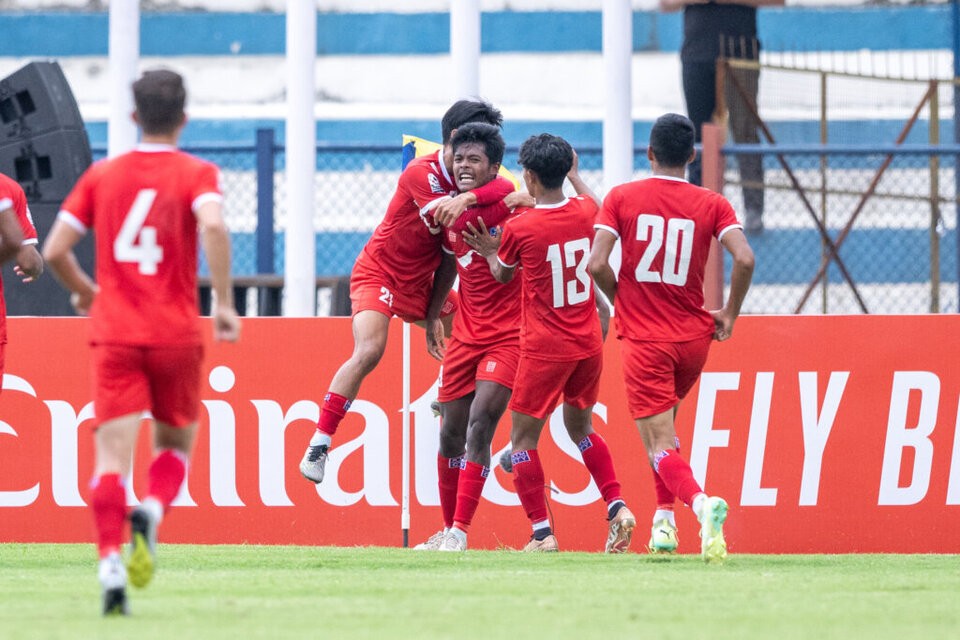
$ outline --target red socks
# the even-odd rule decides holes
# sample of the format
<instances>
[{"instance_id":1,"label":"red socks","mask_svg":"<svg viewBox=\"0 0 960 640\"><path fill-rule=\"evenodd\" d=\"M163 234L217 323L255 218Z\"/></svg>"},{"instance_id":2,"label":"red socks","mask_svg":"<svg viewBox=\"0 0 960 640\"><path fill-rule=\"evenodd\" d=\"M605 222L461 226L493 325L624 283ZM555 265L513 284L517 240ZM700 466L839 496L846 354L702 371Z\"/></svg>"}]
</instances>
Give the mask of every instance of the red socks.
<instances>
[{"instance_id":1,"label":"red socks","mask_svg":"<svg viewBox=\"0 0 960 640\"><path fill-rule=\"evenodd\" d=\"M579 441L578 446L585 465L598 487L605 503L609 504L613 501L621 498L621 485L617 479L609 449L604 439L597 433L593 433Z\"/></svg>"},{"instance_id":2,"label":"red socks","mask_svg":"<svg viewBox=\"0 0 960 640\"><path fill-rule=\"evenodd\" d=\"M97 537L98 557L103 558L111 553L119 552L121 544L123 527L125 522L127 510L126 503L126 493L119 474L113 473L101 475L91 482L91 497L90 504L93 514Z\"/></svg>"},{"instance_id":3,"label":"red socks","mask_svg":"<svg viewBox=\"0 0 960 640\"><path fill-rule=\"evenodd\" d=\"M531 523L543 522L548 519L544 489L544 474L538 453L536 449L513 451L511 457L513 468L512 472L514 485L521 503Z\"/></svg>"},{"instance_id":4,"label":"red socks","mask_svg":"<svg viewBox=\"0 0 960 640\"><path fill-rule=\"evenodd\" d=\"M177 495L183 483L186 473L186 466L187 458L183 453L173 449L162 450L155 458L148 469L148 496L156 499L166 511Z\"/></svg>"},{"instance_id":5,"label":"red socks","mask_svg":"<svg viewBox=\"0 0 960 640\"><path fill-rule=\"evenodd\" d=\"M317 425L317 429L331 436L335 434L339 424L345 416L351 404L351 400L341 395L332 392L328 392L325 397L322 406L319 420Z\"/></svg>"},{"instance_id":6,"label":"red socks","mask_svg":"<svg viewBox=\"0 0 960 640\"><path fill-rule=\"evenodd\" d=\"M458 485L455 515L453 519L454 523L460 530L467 532L478 506L486 479L490 472L490 468L473 462L466 461L464 468L460 471Z\"/></svg>"},{"instance_id":7,"label":"red socks","mask_svg":"<svg viewBox=\"0 0 960 640\"><path fill-rule=\"evenodd\" d=\"M446 458L438 454L437 460L439 495L442 514L445 528L449 528L453 525L455 512L457 505L458 484L461 471L461 465L464 460L462 456L454 458Z\"/></svg>"},{"instance_id":8,"label":"red socks","mask_svg":"<svg viewBox=\"0 0 960 640\"><path fill-rule=\"evenodd\" d=\"M693 497L697 494L702 492L702 489L694 478L690 465L674 451L663 451L654 458L654 469L662 480L665 487L675 496L687 505L691 505ZM658 489L658 504L660 498Z\"/></svg>"}]
</instances>

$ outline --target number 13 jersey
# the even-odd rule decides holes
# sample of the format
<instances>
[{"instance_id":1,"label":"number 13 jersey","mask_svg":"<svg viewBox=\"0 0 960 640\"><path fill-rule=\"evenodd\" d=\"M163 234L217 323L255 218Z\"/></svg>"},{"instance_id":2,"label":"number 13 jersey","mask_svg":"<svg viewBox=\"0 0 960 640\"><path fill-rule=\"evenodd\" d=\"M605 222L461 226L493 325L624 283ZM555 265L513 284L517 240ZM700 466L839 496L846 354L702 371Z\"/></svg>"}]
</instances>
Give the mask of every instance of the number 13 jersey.
<instances>
[{"instance_id":1,"label":"number 13 jersey","mask_svg":"<svg viewBox=\"0 0 960 640\"><path fill-rule=\"evenodd\" d=\"M195 214L205 202L222 200L218 167L167 145L141 144L134 151L96 163L83 174L62 205L58 218L83 233L92 228L95 236L96 281L100 289L91 310L91 343L143 345L148 346L201 344L201 336L198 318L198 222Z\"/></svg>"},{"instance_id":2,"label":"number 13 jersey","mask_svg":"<svg viewBox=\"0 0 960 640\"><path fill-rule=\"evenodd\" d=\"M596 219L596 228L611 232L620 239L622 252L615 304L614 322L619 337L637 340L684 342L714 334L713 318L704 307L704 273L712 238L719 238L730 229L741 227L729 202L721 195L681 179L658 176L617 186L609 192Z\"/></svg>"}]
</instances>

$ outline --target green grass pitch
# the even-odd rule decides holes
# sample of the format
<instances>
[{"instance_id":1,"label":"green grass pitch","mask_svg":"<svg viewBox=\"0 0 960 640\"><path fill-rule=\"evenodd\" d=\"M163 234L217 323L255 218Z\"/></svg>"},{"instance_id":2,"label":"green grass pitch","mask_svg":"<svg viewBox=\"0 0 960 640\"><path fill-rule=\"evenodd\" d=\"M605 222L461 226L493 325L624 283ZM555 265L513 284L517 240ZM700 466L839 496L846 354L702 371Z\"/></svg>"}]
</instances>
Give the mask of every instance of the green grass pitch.
<instances>
[{"instance_id":1,"label":"green grass pitch","mask_svg":"<svg viewBox=\"0 0 960 640\"><path fill-rule=\"evenodd\" d=\"M931 639L960 637L960 556L950 555L732 555L723 566L705 566L697 556L651 557L636 553L614 556L595 553L524 554L509 551L423 552L394 548L368 548L159 545L157 575L145 590L129 588L130 618L101 618L93 545L0 544L0 639L155 638L169 640L275 638L511 638L526 638L782 639L795 638Z\"/></svg>"}]
</instances>

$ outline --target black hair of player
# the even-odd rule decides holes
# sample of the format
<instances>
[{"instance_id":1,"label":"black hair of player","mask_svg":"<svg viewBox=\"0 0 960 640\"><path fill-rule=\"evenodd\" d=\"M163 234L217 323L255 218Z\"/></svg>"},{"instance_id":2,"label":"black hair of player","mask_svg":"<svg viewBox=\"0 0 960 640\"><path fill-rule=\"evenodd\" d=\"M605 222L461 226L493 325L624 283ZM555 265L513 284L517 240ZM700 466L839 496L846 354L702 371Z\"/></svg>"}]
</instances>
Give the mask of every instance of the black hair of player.
<instances>
[{"instance_id":1,"label":"black hair of player","mask_svg":"<svg viewBox=\"0 0 960 640\"><path fill-rule=\"evenodd\" d=\"M140 78L133 83L132 88L138 123L145 134L170 134L183 122L186 91L182 76L174 71L163 69L146 70Z\"/></svg>"},{"instance_id":2,"label":"black hair of player","mask_svg":"<svg viewBox=\"0 0 960 640\"><path fill-rule=\"evenodd\" d=\"M650 139L650 147L658 163L665 167L674 168L686 166L694 150L695 136L695 128L693 123L688 117L674 113L669 113L659 117L655 122L651 130Z\"/></svg>"},{"instance_id":3,"label":"black hair of player","mask_svg":"<svg viewBox=\"0 0 960 640\"><path fill-rule=\"evenodd\" d=\"M558 136L544 133L532 136L523 142L519 150L518 161L522 167L534 173L545 188L554 189L561 187L573 163L573 150L570 144L564 139Z\"/></svg>"},{"instance_id":4,"label":"black hair of player","mask_svg":"<svg viewBox=\"0 0 960 640\"><path fill-rule=\"evenodd\" d=\"M461 145L475 143L483 146L488 159L491 164L501 164L505 150L505 142L497 126L481 122L471 122L458 127L450 142L452 148L455 154Z\"/></svg>"},{"instance_id":5,"label":"black hair of player","mask_svg":"<svg viewBox=\"0 0 960 640\"><path fill-rule=\"evenodd\" d=\"M479 99L464 99L456 102L447 110L441 121L442 137L443 144L449 143L453 130L471 122L483 122L498 127L502 126L503 117L501 112L490 103Z\"/></svg>"}]
</instances>

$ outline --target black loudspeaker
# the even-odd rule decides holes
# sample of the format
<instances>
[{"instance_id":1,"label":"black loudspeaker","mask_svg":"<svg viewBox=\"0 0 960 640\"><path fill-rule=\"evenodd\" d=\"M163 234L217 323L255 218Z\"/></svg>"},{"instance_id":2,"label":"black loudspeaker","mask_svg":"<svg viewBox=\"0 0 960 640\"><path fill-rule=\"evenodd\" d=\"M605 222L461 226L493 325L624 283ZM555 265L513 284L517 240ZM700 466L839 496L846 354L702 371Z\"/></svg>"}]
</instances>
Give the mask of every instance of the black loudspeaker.
<instances>
[{"instance_id":1,"label":"black loudspeaker","mask_svg":"<svg viewBox=\"0 0 960 640\"><path fill-rule=\"evenodd\" d=\"M63 200L92 161L90 145L76 102L59 65L55 62L32 62L0 81L0 172L15 179L25 191L41 246L48 234ZM15 274L11 263L3 268L3 282L8 315L37 315L42 316L75 315L66 292L47 270L34 283L24 284ZM93 241L89 235L74 249L81 267L89 273L93 272Z\"/></svg>"}]
</instances>

